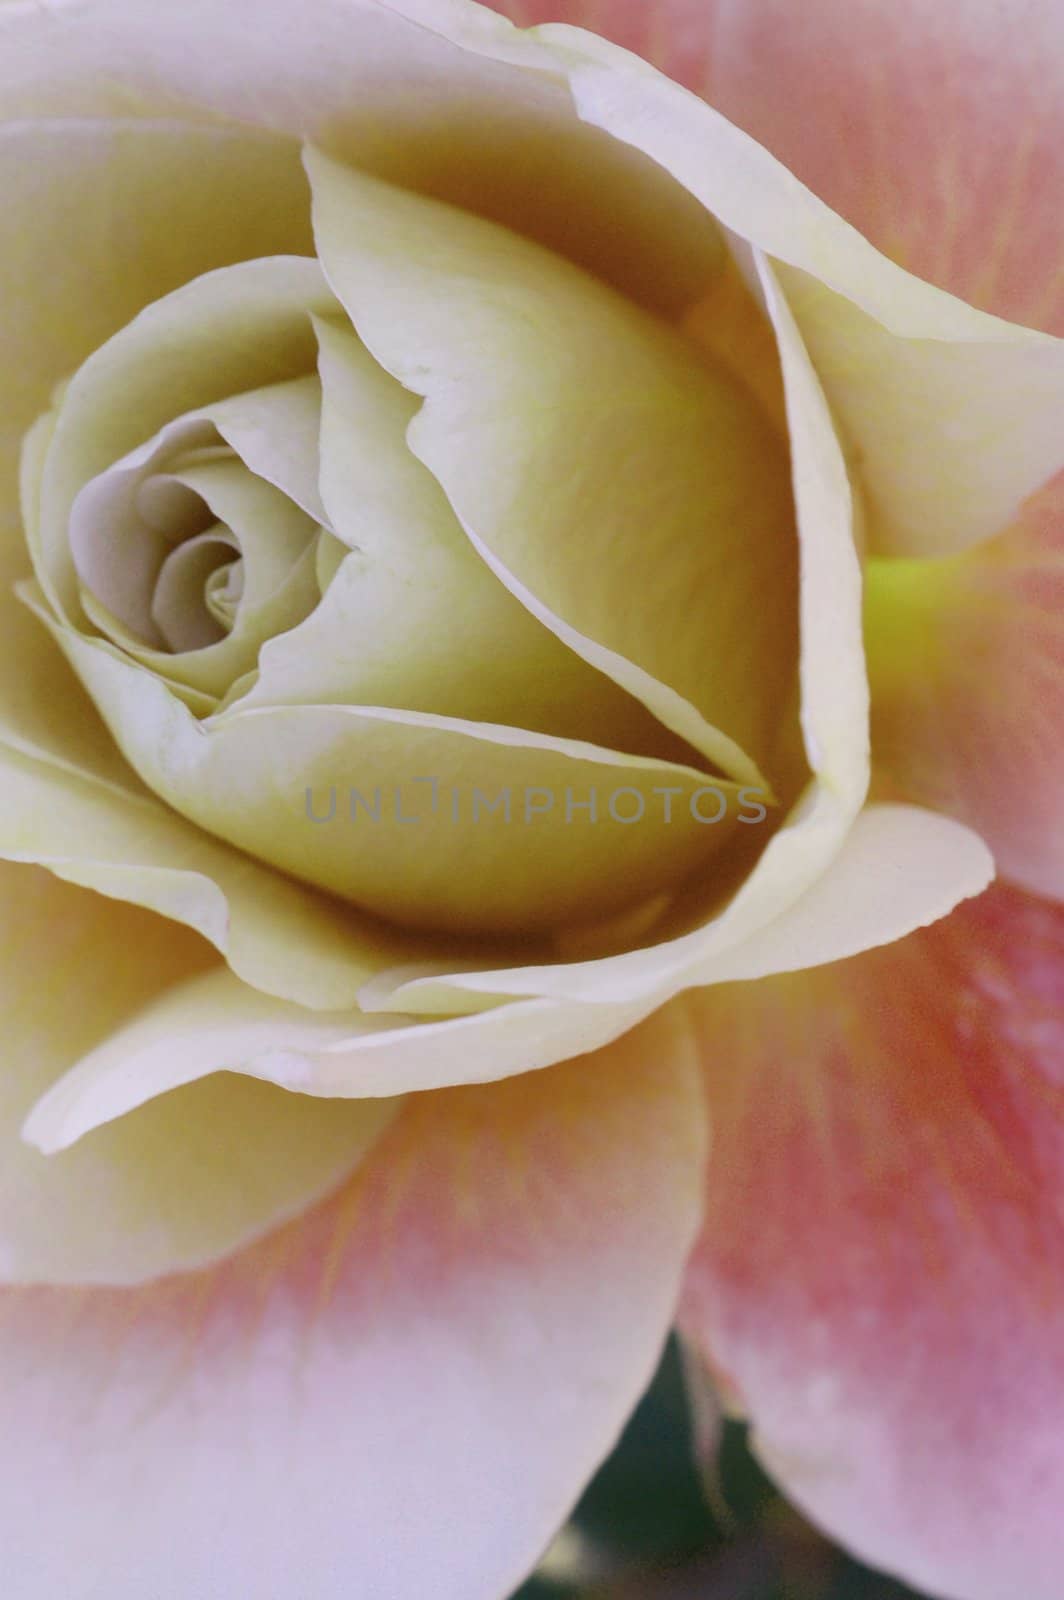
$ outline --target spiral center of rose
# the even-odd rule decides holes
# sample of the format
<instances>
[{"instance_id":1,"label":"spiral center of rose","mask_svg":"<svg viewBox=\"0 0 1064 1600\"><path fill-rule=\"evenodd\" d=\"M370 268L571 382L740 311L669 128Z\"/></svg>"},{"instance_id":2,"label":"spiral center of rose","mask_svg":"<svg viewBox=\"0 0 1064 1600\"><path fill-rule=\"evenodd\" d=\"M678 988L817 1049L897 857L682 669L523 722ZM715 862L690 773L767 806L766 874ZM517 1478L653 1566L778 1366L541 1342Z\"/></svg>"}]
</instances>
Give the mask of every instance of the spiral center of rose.
<instances>
[{"instance_id":1,"label":"spiral center of rose","mask_svg":"<svg viewBox=\"0 0 1064 1600\"><path fill-rule=\"evenodd\" d=\"M177 654L205 649L231 634L244 589L244 559L238 535L215 516L204 497L182 480L181 473L211 459L233 460L228 450L208 450L183 456L170 471L153 473L139 483L126 516L115 521L119 531L106 560L100 561L91 532L102 524L80 524L71 544L75 565L86 590L98 604L97 617L105 607L146 645ZM137 572L137 582L122 581Z\"/></svg>"},{"instance_id":2,"label":"spiral center of rose","mask_svg":"<svg viewBox=\"0 0 1064 1600\"><path fill-rule=\"evenodd\" d=\"M785 443L749 390L682 333L543 247L474 216L400 191L308 151L319 258L266 257L210 272L150 306L84 363L27 446L25 481L38 492L41 528L30 530L58 638L138 776L184 816L291 875L400 924L447 931L533 934L602 926L731 878L716 865L732 848L749 855L751 829L778 801L780 728L793 706L797 652L796 548Z\"/></svg>"}]
</instances>

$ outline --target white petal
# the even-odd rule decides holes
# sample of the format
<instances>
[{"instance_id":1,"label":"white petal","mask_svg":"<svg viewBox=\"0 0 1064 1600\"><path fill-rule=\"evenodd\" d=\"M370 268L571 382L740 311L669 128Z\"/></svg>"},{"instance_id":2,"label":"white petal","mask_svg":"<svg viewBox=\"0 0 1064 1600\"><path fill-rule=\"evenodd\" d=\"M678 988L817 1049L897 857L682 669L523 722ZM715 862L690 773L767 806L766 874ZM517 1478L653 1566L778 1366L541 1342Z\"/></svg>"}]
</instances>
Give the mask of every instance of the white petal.
<instances>
[{"instance_id":1,"label":"white petal","mask_svg":"<svg viewBox=\"0 0 1064 1600\"><path fill-rule=\"evenodd\" d=\"M0 1076L0 1279L9 1282L126 1284L211 1263L317 1201L351 1170L390 1118L394 1107L385 1100L332 1107L224 1073L161 1099L84 1141L78 1150L48 1157L20 1142L20 1125L35 1101L67 1068L212 957L209 947L179 926L127 905L72 887L35 868L4 863L0 867L5 1072ZM170 1053L179 1059L183 1050L181 1018L171 1016Z\"/></svg>"}]
</instances>

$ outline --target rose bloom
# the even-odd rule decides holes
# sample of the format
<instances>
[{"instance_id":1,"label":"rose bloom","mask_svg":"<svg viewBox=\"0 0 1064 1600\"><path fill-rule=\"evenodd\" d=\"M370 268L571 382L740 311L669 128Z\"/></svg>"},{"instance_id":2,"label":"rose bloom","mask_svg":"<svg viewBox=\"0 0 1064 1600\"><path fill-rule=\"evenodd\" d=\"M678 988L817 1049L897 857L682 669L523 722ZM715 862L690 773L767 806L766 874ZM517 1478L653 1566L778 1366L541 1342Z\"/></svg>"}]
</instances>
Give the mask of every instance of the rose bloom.
<instances>
[{"instance_id":1,"label":"rose bloom","mask_svg":"<svg viewBox=\"0 0 1064 1600\"><path fill-rule=\"evenodd\" d=\"M6 1592L23 1600L499 1599L528 1573L622 1427L677 1319L697 1365L753 1430L766 1467L810 1517L864 1557L957 1600L1049 1600L1059 1592L1064 1451L1062 668L1060 228L1062 12L1046 4L887 0L517 4L511 21L466 0L8 0L0 12L0 445L3 479L0 765L5 1034L2 1193L3 1548Z\"/></svg>"}]
</instances>

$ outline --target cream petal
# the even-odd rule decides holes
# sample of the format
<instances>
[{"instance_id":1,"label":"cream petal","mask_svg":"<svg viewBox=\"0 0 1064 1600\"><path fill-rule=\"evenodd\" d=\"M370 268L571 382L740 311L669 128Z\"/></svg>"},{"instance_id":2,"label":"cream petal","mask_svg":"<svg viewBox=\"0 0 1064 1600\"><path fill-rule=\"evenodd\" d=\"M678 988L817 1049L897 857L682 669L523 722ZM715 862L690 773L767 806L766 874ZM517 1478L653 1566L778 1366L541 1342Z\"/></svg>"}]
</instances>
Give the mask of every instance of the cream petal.
<instances>
[{"instance_id":1,"label":"cream petal","mask_svg":"<svg viewBox=\"0 0 1064 1600\"><path fill-rule=\"evenodd\" d=\"M627 1030L645 1011L639 997L612 1005L541 999L498 1003L490 1010L444 1021L418 1021L411 1017L330 1015L313 1017L293 1006L253 993L226 972L212 972L163 997L144 1020L111 1040L67 1074L34 1112L31 1136L48 1147L68 1145L99 1123L121 1115L151 1097L225 1066L306 1094L345 1097L400 1093L504 1077L598 1048ZM795 907L748 944L717 959L712 974L713 983L747 980L836 962L873 946L902 938L954 909L961 872L968 897L979 894L990 881L993 864L979 840L947 819L906 807L874 806L862 814L833 866ZM183 1049L176 1055L169 1042L179 1023ZM866 924L854 922L853 904L867 908Z\"/></svg>"},{"instance_id":2,"label":"cream petal","mask_svg":"<svg viewBox=\"0 0 1064 1600\"><path fill-rule=\"evenodd\" d=\"M534 175L583 169L585 211L570 205L564 214L633 221L637 245L654 207L671 207L662 235L674 246L694 223L675 193L651 185L649 156L740 233L833 286L906 338L973 342L973 363L982 363L981 340L998 345L1001 410L989 419L992 435L1004 424L1008 439L984 470L986 498L957 507L958 526L937 537L957 543L979 535L959 522L995 502L993 532L1023 495L1048 476L1056 463L1056 439L1034 392L1041 382L1059 397L1059 376L1045 375L1033 337L976 314L895 268L809 194L767 153L700 102L624 52L572 29L547 28L525 38L463 6L445 11L404 3L361 13L317 0L313 30L279 22L286 68L282 85L270 65L280 41L250 45L241 5L227 7L224 18L211 17L205 1L195 9L196 65L189 60L190 8L163 3L153 13L150 31L129 5L117 1L94 8L91 30L67 13L65 28L47 31L27 8L7 8L8 105L44 109L62 84L68 105L115 111L114 64L121 61L128 86L306 133L343 130L349 151L386 176L422 184L461 203L483 191L488 211L500 211L497 190L507 188L517 212L499 219L519 223L537 183L484 184L515 140L535 152ZM915 425L910 444L925 470L908 481L936 509L955 448L944 450L937 470ZM978 433L984 392L965 392L961 370L953 394L960 434ZM402 89L404 110L389 119L388 141L373 140L374 96L395 98ZM1032 417L1022 442L1024 462L1005 459L1016 438L1003 403L1015 398ZM377 75L356 116L349 110L355 64ZM567 72L585 122L584 140L572 129L560 76ZM610 276L601 243L617 234L599 227L600 249L576 257ZM906 538L906 506L885 507L898 538ZM493 115L499 139L484 142L479 132ZM530 225L554 246L548 225L537 215ZM824 329L813 312L806 332L814 341ZM702 285L712 276L713 260L703 251ZM467 128L455 106L463 102L473 126ZM185 48L174 48L172 31L180 28ZM1034 461L1035 481L1017 482ZM328 39L328 66L315 46ZM615 137L595 142L599 125ZM397 17L400 11L418 25L411 29ZM451 138L438 138L449 116Z\"/></svg>"},{"instance_id":3,"label":"cream petal","mask_svg":"<svg viewBox=\"0 0 1064 1600\"><path fill-rule=\"evenodd\" d=\"M70 515L70 546L78 573L89 591L81 590L81 605L90 621L126 652L161 675L199 716L209 714L237 681L255 668L262 643L303 620L320 598L312 546L320 530L300 504L317 496L305 492L317 465L306 460L308 423L319 415L316 378L310 392L301 379L188 412L166 424L153 437L91 479L76 495ZM161 574L188 561L187 543L168 556L173 541L196 517L177 492L200 510L200 522L213 511L235 536L234 548L244 552L242 600L235 627L199 648L189 644L178 661L153 616ZM268 478L260 478L227 450L210 448L223 427L258 456L273 433L282 434L291 419L297 431L279 455L274 477L293 485L301 499L295 502ZM203 603L196 608L203 623L207 616Z\"/></svg>"},{"instance_id":4,"label":"cream petal","mask_svg":"<svg viewBox=\"0 0 1064 1600\"><path fill-rule=\"evenodd\" d=\"M67 527L68 552L81 585L125 631L134 635L160 649L164 642L151 617L152 599L160 570L177 537L208 525L211 519L198 497L164 471L168 456L176 449L189 449L209 442L214 433L204 418L179 418L150 440L83 484L71 504ZM23 464L24 523L31 551L40 549L40 519L36 510L48 457L27 447ZM50 417L54 437L56 417Z\"/></svg>"},{"instance_id":5,"label":"cream petal","mask_svg":"<svg viewBox=\"0 0 1064 1600\"><path fill-rule=\"evenodd\" d=\"M312 549L299 560L285 583L256 609L245 608L233 627L213 644L175 654L143 646L140 637L125 628L85 590L80 600L86 615L122 653L150 668L197 717L207 717L238 696L253 677L261 643L304 616L316 602L319 592Z\"/></svg>"},{"instance_id":6,"label":"cream petal","mask_svg":"<svg viewBox=\"0 0 1064 1600\"><path fill-rule=\"evenodd\" d=\"M232 628L243 596L244 586L244 570L242 558L236 558L213 570L209 575L204 586L204 600L208 611L227 631ZM315 559L315 583L317 580L317 565ZM315 557L318 548L315 543Z\"/></svg>"},{"instance_id":7,"label":"cream petal","mask_svg":"<svg viewBox=\"0 0 1064 1600\"><path fill-rule=\"evenodd\" d=\"M5 115L35 117L76 112L107 117L148 107L173 109L185 118L219 118L323 141L394 182L442 195L540 238L657 310L672 313L695 300L721 261L720 233L705 209L640 154L580 123L552 56L526 39L515 54L516 34L503 20L462 0L420 11L369 0L311 0L297 10L276 4L265 21L261 0L156 0L149 16L138 0L95 0L86 14L69 7L43 14L10 2L0 8L0 109Z\"/></svg>"},{"instance_id":8,"label":"cream petal","mask_svg":"<svg viewBox=\"0 0 1064 1600\"><path fill-rule=\"evenodd\" d=\"M80 599L90 598L126 632L160 650L166 647L165 626L153 615L156 591L166 565L177 552L167 531L140 508L145 496L138 489L152 491L156 506L166 497L167 519L180 515L182 521L207 529L211 521L198 497L165 474L147 478L139 485L120 466L90 482L74 501L69 528L70 549L81 586Z\"/></svg>"},{"instance_id":9,"label":"cream petal","mask_svg":"<svg viewBox=\"0 0 1064 1600\"><path fill-rule=\"evenodd\" d=\"M818 967L903 938L952 912L959 903L981 893L993 879L993 858L977 834L948 818L910 806L873 805L861 812L842 845L808 888L780 914L733 943L712 928L702 931L700 951L696 935L675 942L687 956L686 968L680 968L675 949L666 945L575 967L528 967L485 973L469 962L469 974L425 966L379 972L360 993L360 1003L367 1012L403 1011L413 1015L463 1007L469 1020L503 1021L507 1006L492 1011L503 996L540 996L522 1004L594 1002L596 1008L638 1007L643 1014L671 998L678 990ZM791 872L808 871L809 860L820 841L814 830L804 861L792 846ZM729 909L739 920L753 897L748 888L741 891ZM830 817L819 826L825 833L836 820ZM672 968L654 956L673 956ZM726 912L717 925L728 933Z\"/></svg>"},{"instance_id":10,"label":"cream petal","mask_svg":"<svg viewBox=\"0 0 1064 1600\"><path fill-rule=\"evenodd\" d=\"M204 408L203 413L252 472L277 488L319 525L329 525L319 490L319 438L321 422L321 386L316 374L238 394Z\"/></svg>"},{"instance_id":11,"label":"cream petal","mask_svg":"<svg viewBox=\"0 0 1064 1600\"><path fill-rule=\"evenodd\" d=\"M319 526L329 522L318 491L321 384L316 374L255 388L195 409L167 422L149 443L139 446L99 475L103 481L132 469L161 468L178 451L197 449L219 436L256 476L271 484L303 510ZM43 461L43 447L36 455L27 477L39 480ZM37 512L31 506L24 520L36 524Z\"/></svg>"},{"instance_id":12,"label":"cream petal","mask_svg":"<svg viewBox=\"0 0 1064 1600\"><path fill-rule=\"evenodd\" d=\"M351 552L348 546L344 544L327 529L323 528L319 536L316 553L315 568L320 591L323 597L337 575L347 557ZM280 690L282 675L278 673L275 680ZM289 664L294 673L296 665L294 660Z\"/></svg>"},{"instance_id":13,"label":"cream petal","mask_svg":"<svg viewBox=\"0 0 1064 1600\"><path fill-rule=\"evenodd\" d=\"M549 24L534 35L563 61L582 118L651 156L730 229L779 260L782 281L831 402L861 459L878 546L893 553L945 554L992 535L1010 520L1023 498L1051 476L1062 464L1058 414L1064 397L1064 348L1058 340L982 313L906 272L880 253L793 177L771 154L706 104L630 54L587 33Z\"/></svg>"},{"instance_id":14,"label":"cream petal","mask_svg":"<svg viewBox=\"0 0 1064 1600\"><path fill-rule=\"evenodd\" d=\"M321 603L302 625L265 646L257 682L241 702L244 707L310 702L385 706L501 723L652 755L687 755L644 708L574 654L525 610L474 551L434 478L406 447L406 429L419 403L378 365L350 331L321 320L317 325L322 386L321 485L330 524L353 553L342 564L343 546Z\"/></svg>"},{"instance_id":15,"label":"cream petal","mask_svg":"<svg viewBox=\"0 0 1064 1600\"><path fill-rule=\"evenodd\" d=\"M242 462L222 459L186 466L178 462L171 471L174 479L202 497L219 522L232 531L244 561L246 577L244 595L252 609L272 597L316 540L319 529L310 517L272 484L248 471Z\"/></svg>"},{"instance_id":16,"label":"cream petal","mask_svg":"<svg viewBox=\"0 0 1064 1600\"><path fill-rule=\"evenodd\" d=\"M47 405L54 387L148 304L206 272L245 258L311 251L306 186L296 149L286 141L245 127L192 125L152 118L85 121L67 115L40 125L11 119L0 88L0 171L5 199L0 285L0 342L5 370L4 425L21 434ZM10 6L4 10L0 27L6 33L13 19Z\"/></svg>"},{"instance_id":17,"label":"cream petal","mask_svg":"<svg viewBox=\"0 0 1064 1600\"><path fill-rule=\"evenodd\" d=\"M162 1098L85 1140L77 1150L48 1158L19 1140L20 1123L38 1098L74 1062L106 1041L140 1010L213 959L209 947L184 929L137 908L70 886L34 867L0 864L0 925L3 929L4 1072L0 1078L0 1279L7 1283L133 1284L165 1273L202 1267L229 1254L318 1200L350 1172L390 1120L396 1102L385 1100L335 1106L291 1096L245 1077L225 1073ZM179 1017L168 1041L171 1053L180 1058L183 1046Z\"/></svg>"},{"instance_id":18,"label":"cream petal","mask_svg":"<svg viewBox=\"0 0 1064 1600\"><path fill-rule=\"evenodd\" d=\"M845 461L818 379L769 264L759 261L762 288L779 340L786 394L801 552L802 718L807 760L815 778L766 847L746 882L727 906L689 934L603 961L491 970L443 971L408 982L401 974L391 994L395 1007L408 1011L478 1008L486 995L534 994L613 1001L623 996L643 995L648 1006L690 984L710 981L714 957L747 941L798 901L837 856L864 801L868 783L868 699L861 630L861 578L853 537L853 504ZM388 982L378 975L370 992L374 1006L388 1004Z\"/></svg>"},{"instance_id":19,"label":"cream petal","mask_svg":"<svg viewBox=\"0 0 1064 1600\"><path fill-rule=\"evenodd\" d=\"M901 937L984 888L992 871L987 851L969 829L912 808L877 809L854 827L868 784L868 715L860 617L860 576L852 540L852 508L844 461L822 391L770 266L760 261L761 282L779 339L788 406L802 552L803 724L808 759L816 780L766 848L748 879L723 912L689 935L607 960L493 971L441 971L417 976L377 974L361 997L364 1006L433 1012L458 1006L474 1010L500 995L538 995L616 1003L641 997L648 1009L681 988L717 981L717 972L772 971L774 966L812 965ZM853 894L858 878L867 890Z\"/></svg>"},{"instance_id":20,"label":"cream petal","mask_svg":"<svg viewBox=\"0 0 1064 1600\"><path fill-rule=\"evenodd\" d=\"M99 642L57 629L58 641L96 701L120 749L149 787L190 820L272 865L401 925L454 933L530 935L605 917L663 892L687 887L733 835L739 812L735 787L685 767L504 727L373 708L310 706L234 710L199 724L161 682Z\"/></svg>"},{"instance_id":21,"label":"cream petal","mask_svg":"<svg viewBox=\"0 0 1064 1600\"><path fill-rule=\"evenodd\" d=\"M74 570L67 539L71 512L80 489L170 423L198 408L277 379L305 376L313 369L315 346L310 314L336 308L316 262L305 257L262 258L206 274L150 305L88 359L68 384L58 404L56 424L44 461L40 488L38 574L45 592L68 614L75 610Z\"/></svg>"},{"instance_id":22,"label":"cream petal","mask_svg":"<svg viewBox=\"0 0 1064 1600\"><path fill-rule=\"evenodd\" d=\"M239 553L239 545L221 524L214 524L210 530L186 541L174 549L162 564L155 587L151 615L169 650L176 653L199 650L217 643L226 636L225 626L207 609L206 596L209 578L221 568L227 570Z\"/></svg>"},{"instance_id":23,"label":"cream petal","mask_svg":"<svg viewBox=\"0 0 1064 1600\"><path fill-rule=\"evenodd\" d=\"M837 859L794 906L755 936L707 964L703 974L715 984L819 967L899 939L951 913L960 901L980 894L990 883L995 872L990 852L977 834L946 817L911 806L871 805L859 815Z\"/></svg>"},{"instance_id":24,"label":"cream petal","mask_svg":"<svg viewBox=\"0 0 1064 1600\"><path fill-rule=\"evenodd\" d=\"M961 550L997 534L1017 513L1023 501L1064 465L1060 418L1064 403L1064 342L1003 323L992 333L975 325L968 334L899 337L893 328L803 272L781 268L781 277L830 401L857 452L866 499L870 546L884 554L933 556ZM911 298L918 302L926 286L912 278ZM973 325L984 314L971 311Z\"/></svg>"},{"instance_id":25,"label":"cream petal","mask_svg":"<svg viewBox=\"0 0 1064 1600\"><path fill-rule=\"evenodd\" d=\"M20 438L49 403L54 386L147 303L185 280L238 258L312 249L305 179L296 149L280 139L234 125L193 127L155 120L88 122L69 119L34 126L12 121L0 126L0 188L4 197L0 255L0 361L5 379L0 423L0 728L22 746L85 761L101 760L106 737L47 636L11 595L11 585L30 570L19 517L17 483ZM38 39L43 15L15 17L14 8L3 7L0 31L29 24ZM0 45L0 81L15 61ZM47 444L48 426L36 430L38 446Z\"/></svg>"},{"instance_id":26,"label":"cream petal","mask_svg":"<svg viewBox=\"0 0 1064 1600\"><path fill-rule=\"evenodd\" d=\"M755 402L727 375L704 364L692 345L568 263L483 220L380 183L309 148L315 236L323 267L361 338L386 370L426 400L407 432L411 449L437 478L473 544L499 578L574 651L646 705L665 725L736 779L757 784L795 668L795 539L783 448Z\"/></svg>"},{"instance_id":27,"label":"cream petal","mask_svg":"<svg viewBox=\"0 0 1064 1600\"><path fill-rule=\"evenodd\" d=\"M120 761L118 775L79 770L72 765L36 759L0 743L0 856L16 861L41 863L65 880L150 909L196 930L222 953L235 973L252 986L316 1009L353 1007L360 986L378 969L399 960L424 959L430 945L388 931L260 864L183 819L148 793Z\"/></svg>"},{"instance_id":28,"label":"cream petal","mask_svg":"<svg viewBox=\"0 0 1064 1600\"><path fill-rule=\"evenodd\" d=\"M377 974L363 995L363 1005L431 1012L462 1003L474 1010L492 996L526 994L612 1002L643 996L648 1007L684 987L818 964L902 937L984 888L993 870L987 850L967 828L912 807L874 808L856 822L868 782L867 696L859 618L860 581L851 535L851 509L845 466L818 381L770 266L760 262L761 281L780 341L795 469L795 491L803 543L803 721L808 759L817 777L725 911L690 935L605 961L558 966L415 976Z\"/></svg>"},{"instance_id":29,"label":"cream petal","mask_svg":"<svg viewBox=\"0 0 1064 1600\"><path fill-rule=\"evenodd\" d=\"M198 465L174 467L173 479L199 495L231 533L231 545L239 555L239 605L235 604L232 629L221 629L207 609L206 569L197 599L198 614L211 622L221 635L206 648L183 647L194 655L174 658L141 651L130 652L165 676L221 697L247 673L254 670L263 644L299 623L316 607L320 596L316 567L318 528L303 510L270 483L251 474L241 461L217 460ZM159 603L159 592L168 566L190 547L188 543L179 547L161 572L153 606Z\"/></svg>"},{"instance_id":30,"label":"cream petal","mask_svg":"<svg viewBox=\"0 0 1064 1600\"><path fill-rule=\"evenodd\" d=\"M539 999L500 1004L487 1012L435 1021L397 1016L365 1016L358 1013L316 1013L256 992L222 968L176 985L69 1069L37 1102L23 1130L26 1138L48 1152L67 1148L95 1129L160 1096L221 1071L238 1072L302 1095L355 1100L497 1080L548 1067L607 1045L643 1018L641 1005L607 1007Z\"/></svg>"}]
</instances>

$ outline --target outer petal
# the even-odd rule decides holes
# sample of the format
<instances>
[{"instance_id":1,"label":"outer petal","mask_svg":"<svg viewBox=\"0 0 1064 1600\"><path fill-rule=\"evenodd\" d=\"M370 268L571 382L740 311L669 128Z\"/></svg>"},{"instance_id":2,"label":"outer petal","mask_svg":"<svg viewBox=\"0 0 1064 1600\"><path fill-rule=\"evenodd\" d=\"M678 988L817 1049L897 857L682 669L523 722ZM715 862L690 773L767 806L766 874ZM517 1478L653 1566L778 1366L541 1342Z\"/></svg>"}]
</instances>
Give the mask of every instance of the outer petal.
<instances>
[{"instance_id":1,"label":"outer petal","mask_svg":"<svg viewBox=\"0 0 1064 1600\"><path fill-rule=\"evenodd\" d=\"M551 1064L566 1056L589 1051L618 1036L644 1015L655 996L616 994L611 1005L545 998L508 1002L462 1017L434 1020L388 1015L315 1014L249 990L223 968L176 986L83 1059L38 1103L26 1127L26 1136L48 1151L67 1146L92 1128L160 1094L226 1068L309 1094L349 1098L493 1079ZM900 807L874 807L863 813L835 864L793 911L772 923L760 939L718 958L713 975L720 982L830 963L867 947L870 940L894 939L951 908L956 887L952 875L937 906L930 898L940 857L957 853L956 825L929 813L912 814ZM974 835L968 835L971 892L983 887L991 875L990 857ZM368 1009L378 987L391 1004L386 974L362 994ZM852 904L867 906L868 925L854 924Z\"/></svg>"},{"instance_id":2,"label":"outer petal","mask_svg":"<svg viewBox=\"0 0 1064 1600\"><path fill-rule=\"evenodd\" d=\"M965 898L980 893L993 879L994 862L982 839L936 813L895 805L870 805L861 812L836 860L793 907L772 922L758 935L706 964L707 973L718 983L810 968L831 963L897 939L950 913L958 902L961 882Z\"/></svg>"},{"instance_id":3,"label":"outer petal","mask_svg":"<svg viewBox=\"0 0 1064 1600\"><path fill-rule=\"evenodd\" d=\"M48 1153L68 1147L94 1128L173 1090L219 1072L234 1071L311 1096L354 1099L498 1080L588 1053L619 1037L647 1014L647 1004L637 1001L625 1006L592 1006L541 999L509 1003L463 1017L424 1021L412 1016L314 1013L249 990L223 968L175 985L79 1061L37 1102L23 1129L24 1136Z\"/></svg>"},{"instance_id":4,"label":"outer petal","mask_svg":"<svg viewBox=\"0 0 1064 1600\"><path fill-rule=\"evenodd\" d=\"M307 253L312 249L305 189L295 148L281 138L248 128L188 125L166 117L93 122L68 115L39 126L11 119L0 94L0 160L5 198L0 339L5 369L3 426L24 429L47 403L51 388L146 304L201 273L232 262L281 253ZM8 31L18 5L6 8L1 26Z\"/></svg>"},{"instance_id":5,"label":"outer petal","mask_svg":"<svg viewBox=\"0 0 1064 1600\"><path fill-rule=\"evenodd\" d=\"M732 231L780 260L782 281L833 407L859 458L870 509L870 532L884 551L932 554L959 549L999 531L1026 496L1060 468L1059 409L1064 400L1064 346L1045 335L998 321L911 276L879 253L738 128L637 59L579 30L550 26L536 32L570 62L569 80L582 117L655 158Z\"/></svg>"},{"instance_id":6,"label":"outer petal","mask_svg":"<svg viewBox=\"0 0 1064 1600\"><path fill-rule=\"evenodd\" d=\"M524 1577L615 1436L652 1370L670 1321L698 1210L702 1148L698 1079L673 1027L663 1018L598 1057L486 1089L460 1090L413 1099L357 1180L331 1204L212 1273L171 1280L141 1293L13 1293L0 1303L4 1467L0 1517L7 1581L20 1600L88 1600L145 1593L157 1600L249 1594L260 1600L337 1600L354 1592L378 1600L497 1600Z\"/></svg>"},{"instance_id":7,"label":"outer petal","mask_svg":"<svg viewBox=\"0 0 1064 1600\"><path fill-rule=\"evenodd\" d=\"M1064 480L1064 475L1027 505L1021 518L1001 536L958 559L932 563L872 562L867 575L866 633L873 698L873 738L877 765L896 792L965 820L987 839L1002 874L1036 892L1064 899L1064 746L1060 733L1064 712Z\"/></svg>"},{"instance_id":8,"label":"outer petal","mask_svg":"<svg viewBox=\"0 0 1064 1600\"><path fill-rule=\"evenodd\" d=\"M853 0L842 15L833 0L725 0L709 9L696 0L703 19L708 69L700 84L713 104L776 153L812 189L903 266L982 308L1020 322L1064 333L1064 216L1057 199L1064 181L1064 15L1054 0L972 0L956 7L931 0Z\"/></svg>"},{"instance_id":9,"label":"outer petal","mask_svg":"<svg viewBox=\"0 0 1064 1600\"><path fill-rule=\"evenodd\" d=\"M465 1010L497 1002L498 995L531 993L567 1000L655 1005L682 988L810 968L894 941L950 912L960 900L981 893L993 875L992 858L980 838L947 818L911 807L871 805L862 812L839 850L803 894L773 918L764 916L769 885L755 873L717 921L667 945L567 967L514 968L505 973L482 973L472 961L468 975L437 976L430 968L379 972L359 996L365 1010L404 1009L411 1012L455 1009L456 994L466 998ZM800 876L816 863L836 820L826 808L809 807L808 837L792 839L772 864L776 871Z\"/></svg>"},{"instance_id":10,"label":"outer petal","mask_svg":"<svg viewBox=\"0 0 1064 1600\"><path fill-rule=\"evenodd\" d=\"M359 988L382 966L427 954L424 942L389 933L354 912L252 860L180 817L148 793L114 756L114 774L31 758L0 743L0 857L44 865L64 879L150 909L193 928L211 942L246 983L310 1007L337 1008L354 1005Z\"/></svg>"},{"instance_id":11,"label":"outer petal","mask_svg":"<svg viewBox=\"0 0 1064 1600\"><path fill-rule=\"evenodd\" d=\"M515 32L504 20L465 0L414 0L400 5L372 0L313 0L296 7L283 0L158 0L149 13L139 0L94 0L88 7L62 2L43 11L30 0L10 0L0 8L0 115L38 117L75 112L96 117L161 107L198 120L221 117L318 141L386 178L477 210L563 251L658 310L677 311L698 294L721 260L720 232L702 208L639 155L579 124L553 58L527 40L513 59Z\"/></svg>"},{"instance_id":12,"label":"outer petal","mask_svg":"<svg viewBox=\"0 0 1064 1600\"><path fill-rule=\"evenodd\" d=\"M184 930L140 910L74 888L34 868L0 864L3 1071L0 1075L0 1280L123 1284L213 1262L312 1204L344 1178L389 1119L394 1101L328 1106L232 1075L221 1075L165 1098L85 1141L78 1150L48 1159L19 1141L20 1124L38 1096L75 1061L170 986L212 959L209 947Z\"/></svg>"},{"instance_id":13,"label":"outer petal","mask_svg":"<svg viewBox=\"0 0 1064 1600\"><path fill-rule=\"evenodd\" d=\"M807 1513L869 1560L897 1571L921 1589L962 1600L1056 1600L1064 1545L1058 1512L1064 1477L1064 1078L1064 915L1013 890L997 889L897 947L812 974L708 992L691 1002L700 1029L715 1144L709 1170L705 1232L692 1261L683 1322L754 1424L762 1457Z\"/></svg>"}]
</instances>

